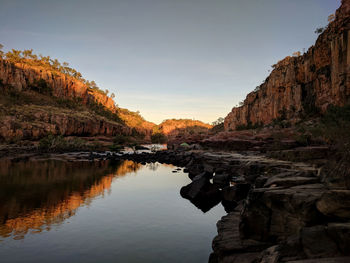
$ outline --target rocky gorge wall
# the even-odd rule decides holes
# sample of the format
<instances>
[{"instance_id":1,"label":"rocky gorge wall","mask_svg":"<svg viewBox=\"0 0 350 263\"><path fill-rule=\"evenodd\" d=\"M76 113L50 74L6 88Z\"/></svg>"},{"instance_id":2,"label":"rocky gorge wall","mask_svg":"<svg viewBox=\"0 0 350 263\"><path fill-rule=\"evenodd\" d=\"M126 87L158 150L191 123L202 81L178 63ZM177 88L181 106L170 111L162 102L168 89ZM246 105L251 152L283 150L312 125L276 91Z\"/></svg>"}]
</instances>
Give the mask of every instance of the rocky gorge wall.
<instances>
[{"instance_id":1,"label":"rocky gorge wall","mask_svg":"<svg viewBox=\"0 0 350 263\"><path fill-rule=\"evenodd\" d=\"M37 97L47 101L42 105L28 104L16 106L16 99L13 104L7 106L0 104L0 139L7 141L26 139L40 139L48 134L70 136L94 136L99 135L114 136L118 134L123 134L130 135L132 131L131 127L111 120L87 110L78 110L63 108L56 105L50 105L50 98L39 93ZM2 85L1 89L6 89L10 87L19 94L30 89L30 86L38 80L43 79L48 86L52 88L52 96L63 99L71 100L75 98L80 98L81 102L86 105L90 103L99 103L112 112L116 113L117 109L112 98L100 91L89 89L82 81L61 73L55 72L47 68L40 66L35 66L24 63L12 63L4 59L0 59L0 78Z\"/></svg>"},{"instance_id":2,"label":"rocky gorge wall","mask_svg":"<svg viewBox=\"0 0 350 263\"><path fill-rule=\"evenodd\" d=\"M248 94L242 106L233 108L225 119L225 130L235 130L237 126L253 124L270 124L273 120L282 116L287 119L293 121L308 113L318 111L322 113L326 111L329 105L344 106L350 102L350 0L342 0L342 4L336 13L336 18L325 30L318 38L314 46L310 47L306 54L295 57L287 57L273 66L273 70L263 84L259 86L257 90Z\"/></svg>"},{"instance_id":3,"label":"rocky gorge wall","mask_svg":"<svg viewBox=\"0 0 350 263\"><path fill-rule=\"evenodd\" d=\"M112 121L110 121L100 116L92 114L86 111L77 113L73 110L61 109L49 106L45 107L41 107L34 105L28 105L21 108L21 110L12 110L12 114L10 115L0 117L0 121L1 125L0 130L0 139L7 141L11 141L23 139L39 139L49 134L69 136L95 136L99 135L114 136L118 134L131 134L131 129L128 127Z\"/></svg>"},{"instance_id":4,"label":"rocky gorge wall","mask_svg":"<svg viewBox=\"0 0 350 263\"><path fill-rule=\"evenodd\" d=\"M61 73L58 73L40 66L33 66L22 63L12 63L4 59L0 59L0 78L5 86L6 85L11 86L20 92L25 89L26 89L37 80L42 79L53 89L53 95L57 97L69 99L76 97L81 98L85 104L93 101L101 104L112 111L116 111L113 99L102 93L94 90L89 90L87 86L82 81Z\"/></svg>"}]
</instances>

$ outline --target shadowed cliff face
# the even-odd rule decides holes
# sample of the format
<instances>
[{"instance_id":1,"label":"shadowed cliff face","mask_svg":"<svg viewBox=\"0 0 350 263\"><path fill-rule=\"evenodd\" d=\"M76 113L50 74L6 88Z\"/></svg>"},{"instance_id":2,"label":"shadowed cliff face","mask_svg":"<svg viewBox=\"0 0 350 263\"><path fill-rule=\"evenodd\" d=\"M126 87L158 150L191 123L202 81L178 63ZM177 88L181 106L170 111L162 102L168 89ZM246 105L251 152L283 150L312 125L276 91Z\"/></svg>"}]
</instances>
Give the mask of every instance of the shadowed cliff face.
<instances>
[{"instance_id":1,"label":"shadowed cliff face","mask_svg":"<svg viewBox=\"0 0 350 263\"><path fill-rule=\"evenodd\" d=\"M296 57L287 57L273 66L274 70L257 91L249 93L246 98L243 106L232 109L225 119L225 130L234 130L238 125L258 124L256 123L269 124L272 120L282 116L290 120L297 120L301 116L316 112L325 112L329 105L343 106L350 102L350 0L342 0L342 6L336 11L336 20L330 23L327 29L320 35L315 44L304 55Z\"/></svg>"},{"instance_id":2,"label":"shadowed cliff face","mask_svg":"<svg viewBox=\"0 0 350 263\"><path fill-rule=\"evenodd\" d=\"M116 178L124 176L128 173L137 171L142 165L129 161L124 161L112 164L106 161L93 163L89 162L68 162L51 160L47 161L26 162L14 163L8 160L2 160L0 163L0 196L1 200L0 209L0 237L7 237L12 235L16 239L21 239L30 231L38 233L45 229L49 230L52 224L60 224L76 213L77 209L83 205L88 205L97 196L102 195L110 189L112 181Z\"/></svg>"},{"instance_id":3,"label":"shadowed cliff face","mask_svg":"<svg viewBox=\"0 0 350 263\"><path fill-rule=\"evenodd\" d=\"M87 111L79 112L72 110L49 106L26 105L20 107L12 108L11 113L0 117L0 121L1 125L0 130L0 137L6 140L13 138L22 139L40 139L48 134L69 136L76 135L89 135L87 136L104 135L113 136L117 134L129 134L131 129L130 128L119 123L111 121Z\"/></svg>"}]
</instances>

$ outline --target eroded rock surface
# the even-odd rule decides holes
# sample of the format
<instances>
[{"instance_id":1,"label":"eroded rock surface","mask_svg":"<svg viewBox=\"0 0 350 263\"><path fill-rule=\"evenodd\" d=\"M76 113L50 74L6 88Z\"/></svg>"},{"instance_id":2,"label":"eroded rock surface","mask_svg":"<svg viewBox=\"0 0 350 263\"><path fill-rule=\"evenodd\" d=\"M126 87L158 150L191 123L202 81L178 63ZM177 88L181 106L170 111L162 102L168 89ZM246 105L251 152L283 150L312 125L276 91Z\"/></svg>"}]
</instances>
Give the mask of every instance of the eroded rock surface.
<instances>
[{"instance_id":1,"label":"eroded rock surface","mask_svg":"<svg viewBox=\"0 0 350 263\"><path fill-rule=\"evenodd\" d=\"M262 123L263 124L269 124L274 119L282 117L295 122L303 114L317 110L325 112L330 104L342 106L349 102L350 94L350 23L349 0L343 0L342 5L336 13L336 18L319 37L314 45L305 54L295 57L288 57L277 63L270 75L260 87L255 91L248 94L242 106L233 108L225 119L225 130L235 130L237 126Z\"/></svg>"}]
</instances>

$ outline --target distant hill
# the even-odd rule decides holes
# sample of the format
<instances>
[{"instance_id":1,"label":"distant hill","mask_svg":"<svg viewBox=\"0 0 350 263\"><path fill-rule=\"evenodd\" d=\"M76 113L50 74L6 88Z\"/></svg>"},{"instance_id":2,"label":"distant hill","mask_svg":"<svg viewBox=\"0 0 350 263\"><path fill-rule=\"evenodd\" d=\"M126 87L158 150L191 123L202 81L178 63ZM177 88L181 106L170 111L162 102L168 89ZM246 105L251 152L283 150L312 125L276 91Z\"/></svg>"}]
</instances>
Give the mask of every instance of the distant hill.
<instances>
[{"instance_id":1,"label":"distant hill","mask_svg":"<svg viewBox=\"0 0 350 263\"><path fill-rule=\"evenodd\" d=\"M207 132L211 127L212 129L212 125L197 120L185 119L168 119L166 120L165 120L160 124L156 127L157 131L163 133L168 136L171 135L176 135L180 133L185 133L192 134L194 133Z\"/></svg>"}]
</instances>

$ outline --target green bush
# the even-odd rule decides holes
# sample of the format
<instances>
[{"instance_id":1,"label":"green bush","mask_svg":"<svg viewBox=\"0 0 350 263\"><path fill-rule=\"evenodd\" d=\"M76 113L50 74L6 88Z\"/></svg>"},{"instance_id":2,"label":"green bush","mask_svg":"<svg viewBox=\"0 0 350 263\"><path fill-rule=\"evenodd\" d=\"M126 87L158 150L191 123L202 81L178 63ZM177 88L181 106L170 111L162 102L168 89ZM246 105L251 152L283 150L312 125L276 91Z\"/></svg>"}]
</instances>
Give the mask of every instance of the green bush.
<instances>
[{"instance_id":1,"label":"green bush","mask_svg":"<svg viewBox=\"0 0 350 263\"><path fill-rule=\"evenodd\" d=\"M152 143L155 143L162 144L167 142L167 137L162 133L155 133L151 135L151 139Z\"/></svg>"},{"instance_id":2,"label":"green bush","mask_svg":"<svg viewBox=\"0 0 350 263\"><path fill-rule=\"evenodd\" d=\"M31 90L41 93L41 94L52 95L53 91L52 87L48 85L44 79L40 79L38 80L33 80L35 81L31 84L29 86Z\"/></svg>"},{"instance_id":3,"label":"green bush","mask_svg":"<svg viewBox=\"0 0 350 263\"><path fill-rule=\"evenodd\" d=\"M260 122L253 124L250 122L248 122L247 125L237 125L236 128L237 131L246 130L255 129L262 128L264 126L262 122Z\"/></svg>"},{"instance_id":4,"label":"green bush","mask_svg":"<svg viewBox=\"0 0 350 263\"><path fill-rule=\"evenodd\" d=\"M65 138L61 135L57 136L51 134L46 137L41 139L39 142L39 149L47 151L62 151L81 150L86 149L85 141L79 138L74 137L76 138L67 139Z\"/></svg>"},{"instance_id":5,"label":"green bush","mask_svg":"<svg viewBox=\"0 0 350 263\"><path fill-rule=\"evenodd\" d=\"M110 146L109 147L110 151L118 152L124 149L124 147L122 145L114 144Z\"/></svg>"},{"instance_id":6,"label":"green bush","mask_svg":"<svg viewBox=\"0 0 350 263\"><path fill-rule=\"evenodd\" d=\"M224 131L224 123L222 123L215 125L212 129L211 127L211 132L216 133L218 133Z\"/></svg>"},{"instance_id":7,"label":"green bush","mask_svg":"<svg viewBox=\"0 0 350 263\"><path fill-rule=\"evenodd\" d=\"M114 151L118 152L124 148L124 146L134 147L132 146L136 145L135 140L135 138L131 136L121 135L123 134L119 134L115 136L113 140L113 144L108 148L112 151Z\"/></svg>"},{"instance_id":8,"label":"green bush","mask_svg":"<svg viewBox=\"0 0 350 263\"><path fill-rule=\"evenodd\" d=\"M312 141L317 141L329 144L334 146L341 151L345 149L350 147L350 105L343 107L330 106L325 114L319 118L318 122L310 127L310 126L303 125L298 128L299 136L301 142L306 140L305 136L309 136L308 137L307 143L310 143L312 137Z\"/></svg>"},{"instance_id":9,"label":"green bush","mask_svg":"<svg viewBox=\"0 0 350 263\"><path fill-rule=\"evenodd\" d=\"M350 105L342 107L339 107L331 105L327 110L326 114L322 117L321 122L326 125L331 126L336 126L341 127L345 125L347 126L350 122Z\"/></svg>"},{"instance_id":10,"label":"green bush","mask_svg":"<svg viewBox=\"0 0 350 263\"><path fill-rule=\"evenodd\" d=\"M120 118L118 114L111 111L100 103L94 102L90 102L88 105L89 108L97 114L106 118L113 121L120 123L124 123L122 119Z\"/></svg>"},{"instance_id":11,"label":"green bush","mask_svg":"<svg viewBox=\"0 0 350 263\"><path fill-rule=\"evenodd\" d=\"M83 99L79 97L75 97L72 99L67 99L55 97L55 101L58 106L70 109L77 109L83 105L82 100Z\"/></svg>"},{"instance_id":12,"label":"green bush","mask_svg":"<svg viewBox=\"0 0 350 263\"><path fill-rule=\"evenodd\" d=\"M310 134L299 134L295 136L295 139L298 144L302 146L306 146L310 145L311 138Z\"/></svg>"},{"instance_id":13,"label":"green bush","mask_svg":"<svg viewBox=\"0 0 350 263\"><path fill-rule=\"evenodd\" d=\"M55 136L50 134L46 137L40 140L39 143L39 148L45 150L52 150L60 148L65 148L66 146L66 142L63 137L64 136Z\"/></svg>"},{"instance_id":14,"label":"green bush","mask_svg":"<svg viewBox=\"0 0 350 263\"><path fill-rule=\"evenodd\" d=\"M340 147L350 147L350 105L347 106L343 107L330 106L324 116L322 116L321 121L316 130L318 136L323 136L330 143L338 145ZM310 132L316 135L315 130Z\"/></svg>"},{"instance_id":15,"label":"green bush","mask_svg":"<svg viewBox=\"0 0 350 263\"><path fill-rule=\"evenodd\" d=\"M138 139L143 139L145 138L145 134L144 134L140 132L135 128L132 128L132 132L131 136Z\"/></svg>"},{"instance_id":16,"label":"green bush","mask_svg":"<svg viewBox=\"0 0 350 263\"><path fill-rule=\"evenodd\" d=\"M127 143L130 143L131 142L131 138L128 136L124 136L126 135L118 134L120 135L116 135L113 140L113 143L117 145L123 145Z\"/></svg>"},{"instance_id":17,"label":"green bush","mask_svg":"<svg viewBox=\"0 0 350 263\"><path fill-rule=\"evenodd\" d=\"M275 126L277 126L281 128L288 128L292 126L291 122L283 119L277 118L278 119L273 119L272 121L272 125Z\"/></svg>"}]
</instances>

